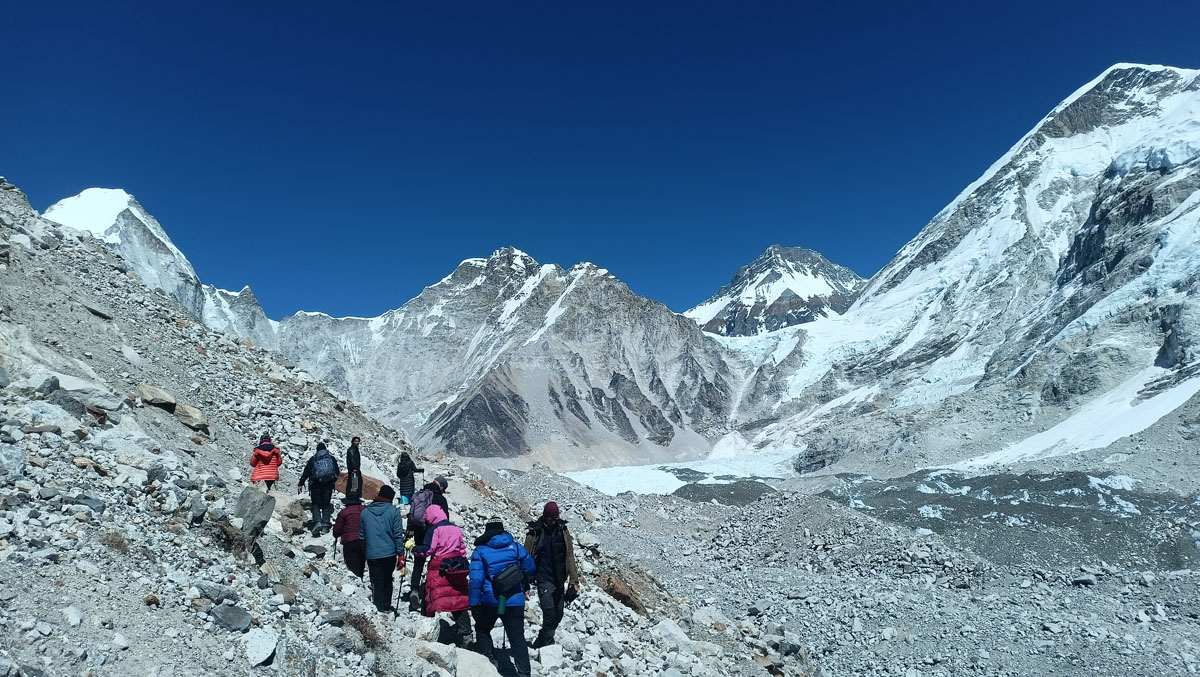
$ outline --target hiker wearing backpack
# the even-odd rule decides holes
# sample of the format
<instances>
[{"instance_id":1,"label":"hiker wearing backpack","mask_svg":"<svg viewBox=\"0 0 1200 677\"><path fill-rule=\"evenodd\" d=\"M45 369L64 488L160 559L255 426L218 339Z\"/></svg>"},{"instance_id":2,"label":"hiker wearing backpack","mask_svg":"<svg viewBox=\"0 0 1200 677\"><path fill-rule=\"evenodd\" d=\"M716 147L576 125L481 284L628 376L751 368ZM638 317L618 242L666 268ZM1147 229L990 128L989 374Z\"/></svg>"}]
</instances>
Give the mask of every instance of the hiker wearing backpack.
<instances>
[{"instance_id":1,"label":"hiker wearing backpack","mask_svg":"<svg viewBox=\"0 0 1200 677\"><path fill-rule=\"evenodd\" d=\"M335 539L341 539L342 545L344 562L349 570L361 579L364 575L366 564L365 540L359 537L359 526L364 508L360 498L355 495L348 495L345 499L345 506L338 514L332 532Z\"/></svg>"},{"instance_id":2,"label":"hiker wearing backpack","mask_svg":"<svg viewBox=\"0 0 1200 677\"><path fill-rule=\"evenodd\" d=\"M536 565L536 582L540 607L543 613L543 625L532 646L537 649L554 643L554 634L564 614L567 586L577 593L579 585L578 571L573 548L573 540L567 528L565 519L561 521L559 508L556 502L551 501L545 504L542 517L528 524L525 548L534 558Z\"/></svg>"},{"instance_id":3,"label":"hiker wearing backpack","mask_svg":"<svg viewBox=\"0 0 1200 677\"><path fill-rule=\"evenodd\" d=\"M413 496L408 517L408 529L413 535L414 541L418 544L424 544L428 524L425 515L426 510L433 505L440 506L448 519L450 512L444 494L448 486L448 479L438 476ZM421 598L418 592L426 560L423 555L414 550L413 570L410 581L410 598L409 609L414 612L419 611Z\"/></svg>"},{"instance_id":4,"label":"hiker wearing backpack","mask_svg":"<svg viewBox=\"0 0 1200 677\"><path fill-rule=\"evenodd\" d=\"M464 649L471 635L471 623L469 611L469 563L466 557L464 535L459 527L450 522L444 510L439 505L430 505L424 513L428 526L423 544L420 549L428 563L424 595L424 614L431 617L438 612L450 612L453 620L452 642Z\"/></svg>"},{"instance_id":5,"label":"hiker wearing backpack","mask_svg":"<svg viewBox=\"0 0 1200 677\"><path fill-rule=\"evenodd\" d=\"M407 452L402 452L398 463L396 472L399 482L399 490L402 505L407 505L411 504L415 488L415 474L418 472L424 473L423 469L416 466Z\"/></svg>"},{"instance_id":6,"label":"hiker wearing backpack","mask_svg":"<svg viewBox=\"0 0 1200 677\"><path fill-rule=\"evenodd\" d=\"M258 446L253 450L250 464L252 468L251 477L251 482L264 482L268 493L273 488L273 484L279 479L279 468L282 463L281 451L273 444L269 434L265 433L261 437Z\"/></svg>"},{"instance_id":7,"label":"hiker wearing backpack","mask_svg":"<svg viewBox=\"0 0 1200 677\"><path fill-rule=\"evenodd\" d=\"M392 604L393 576L397 566L397 556L404 554L404 532L402 515L394 506L395 492L391 486L384 485L379 490L375 500L360 513L358 537L365 542L365 552L372 591L372 599L378 611L385 613L394 611Z\"/></svg>"},{"instance_id":8,"label":"hiker wearing backpack","mask_svg":"<svg viewBox=\"0 0 1200 677\"><path fill-rule=\"evenodd\" d=\"M346 496L356 496L361 498L362 490L361 456L359 447L360 443L360 437L354 436L346 453L347 478L345 490Z\"/></svg>"},{"instance_id":9,"label":"hiker wearing backpack","mask_svg":"<svg viewBox=\"0 0 1200 677\"><path fill-rule=\"evenodd\" d=\"M332 515L332 507L331 502L334 485L340 474L336 460L328 450L324 442L317 444L317 451L308 461L298 484L297 493L302 490L307 481L309 487L313 524L312 535L317 538L322 532L330 530L330 519Z\"/></svg>"},{"instance_id":10,"label":"hiker wearing backpack","mask_svg":"<svg viewBox=\"0 0 1200 677\"><path fill-rule=\"evenodd\" d=\"M532 557L504 528L500 518L492 517L486 524L484 533L474 541L475 549L471 556L469 602L475 622L476 650L496 665L491 632L498 618L502 623L511 648L518 677L527 677L531 674L528 647L524 634L525 581L536 573L536 565Z\"/></svg>"}]
</instances>

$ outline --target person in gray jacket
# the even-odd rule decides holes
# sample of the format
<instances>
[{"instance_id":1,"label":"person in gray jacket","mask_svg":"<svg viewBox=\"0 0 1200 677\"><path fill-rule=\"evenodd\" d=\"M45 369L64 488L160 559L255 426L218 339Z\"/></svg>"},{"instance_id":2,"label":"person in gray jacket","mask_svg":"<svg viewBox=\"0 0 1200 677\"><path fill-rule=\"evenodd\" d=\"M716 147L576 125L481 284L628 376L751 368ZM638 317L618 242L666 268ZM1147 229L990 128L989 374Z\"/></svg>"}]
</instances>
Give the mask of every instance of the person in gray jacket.
<instances>
[{"instance_id":1,"label":"person in gray jacket","mask_svg":"<svg viewBox=\"0 0 1200 677\"><path fill-rule=\"evenodd\" d=\"M404 554L404 527L402 515L394 506L395 492L392 487L385 485L380 488L374 501L361 512L358 530L359 538L364 539L368 569L372 590L372 599L378 611L386 613L395 611L392 605L393 573L397 567L397 556Z\"/></svg>"}]
</instances>

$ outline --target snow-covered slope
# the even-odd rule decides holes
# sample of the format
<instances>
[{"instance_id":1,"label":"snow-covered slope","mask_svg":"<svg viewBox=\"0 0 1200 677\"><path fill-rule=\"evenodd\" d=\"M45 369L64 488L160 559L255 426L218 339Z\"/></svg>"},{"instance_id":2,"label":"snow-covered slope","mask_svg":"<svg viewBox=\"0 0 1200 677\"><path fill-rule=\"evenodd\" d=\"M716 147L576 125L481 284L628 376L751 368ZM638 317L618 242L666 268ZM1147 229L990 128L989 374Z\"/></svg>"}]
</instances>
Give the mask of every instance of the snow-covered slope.
<instances>
[{"instance_id":1,"label":"snow-covered slope","mask_svg":"<svg viewBox=\"0 0 1200 677\"><path fill-rule=\"evenodd\" d=\"M1112 68L1068 98L938 215L872 279L847 314L823 318L765 344L746 340L734 347L760 361L757 376L740 408L776 418L755 435L755 444L805 448L799 467L809 469L848 455L876 461L902 457L908 463L978 455L1033 438L1068 417L1072 408L1112 396L1133 407L1157 392L1192 387L1200 322L1200 71L1123 64ZM1057 441L1043 436L1045 454L1052 453ZM1158 417L1135 417L1144 428ZM1023 445L1019 457L1029 459L1034 452Z\"/></svg>"},{"instance_id":2,"label":"snow-covered slope","mask_svg":"<svg viewBox=\"0 0 1200 677\"><path fill-rule=\"evenodd\" d=\"M730 336L750 336L805 322L846 310L865 281L850 269L833 263L817 252L803 248L772 245L751 263L739 269L732 280L709 299L684 313L708 332Z\"/></svg>"},{"instance_id":3,"label":"snow-covered slope","mask_svg":"<svg viewBox=\"0 0 1200 677\"><path fill-rule=\"evenodd\" d=\"M143 208L133 196L121 189L89 188L77 195L57 202L45 211L44 218L76 230L88 233L105 243L124 259L149 287L161 289L186 307L213 329L252 339L256 344L272 348L276 346L274 329L248 286L236 293L203 284L185 255L176 247L158 221Z\"/></svg>"}]
</instances>

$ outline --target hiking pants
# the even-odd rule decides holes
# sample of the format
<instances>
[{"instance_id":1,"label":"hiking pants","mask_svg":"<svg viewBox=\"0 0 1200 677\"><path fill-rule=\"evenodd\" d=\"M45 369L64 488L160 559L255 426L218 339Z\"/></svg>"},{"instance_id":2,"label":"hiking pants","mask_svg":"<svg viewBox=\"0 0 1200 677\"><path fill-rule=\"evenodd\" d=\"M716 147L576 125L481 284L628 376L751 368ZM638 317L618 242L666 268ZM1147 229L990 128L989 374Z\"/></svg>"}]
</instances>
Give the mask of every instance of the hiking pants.
<instances>
[{"instance_id":1,"label":"hiking pants","mask_svg":"<svg viewBox=\"0 0 1200 677\"><path fill-rule=\"evenodd\" d=\"M565 608L565 587L549 582L537 582L539 604L543 614L543 624L538 636L548 640L553 640L555 632L563 617Z\"/></svg>"},{"instance_id":2,"label":"hiking pants","mask_svg":"<svg viewBox=\"0 0 1200 677\"><path fill-rule=\"evenodd\" d=\"M271 491L275 482L275 480L264 480L267 492Z\"/></svg>"},{"instance_id":3,"label":"hiking pants","mask_svg":"<svg viewBox=\"0 0 1200 677\"><path fill-rule=\"evenodd\" d=\"M468 609L464 609L459 611L451 612L451 617L454 623L451 629L451 637L453 643L464 649L466 645L472 634L471 620L471 616Z\"/></svg>"},{"instance_id":4,"label":"hiking pants","mask_svg":"<svg viewBox=\"0 0 1200 677\"><path fill-rule=\"evenodd\" d=\"M502 622L506 636L511 647L511 654L519 676L526 677L531 674L528 646L524 634L524 606L507 606L502 616L497 614L497 607L481 605L475 608L476 634L476 651L491 660L495 660L491 631L498 618Z\"/></svg>"},{"instance_id":5,"label":"hiking pants","mask_svg":"<svg viewBox=\"0 0 1200 677\"><path fill-rule=\"evenodd\" d=\"M368 569L372 588L372 598L377 610L382 612L389 611L392 607L393 579L393 573L396 569L397 557L393 555L388 557L367 560Z\"/></svg>"},{"instance_id":6,"label":"hiking pants","mask_svg":"<svg viewBox=\"0 0 1200 677\"><path fill-rule=\"evenodd\" d=\"M348 569L358 577L362 578L365 570L366 562L365 539L357 539L343 543L343 549L344 561Z\"/></svg>"},{"instance_id":7,"label":"hiking pants","mask_svg":"<svg viewBox=\"0 0 1200 677\"><path fill-rule=\"evenodd\" d=\"M329 528L333 511L331 502L333 490L333 484L323 485L310 483L311 510L314 529L325 529Z\"/></svg>"},{"instance_id":8,"label":"hiking pants","mask_svg":"<svg viewBox=\"0 0 1200 677\"><path fill-rule=\"evenodd\" d=\"M418 592L420 588L421 581L426 562L424 557L417 556L414 552L413 557L413 568L410 580L410 596ZM419 545L423 543L426 531L424 528L416 529L412 529L414 536L414 541ZM410 609L413 607L410 603Z\"/></svg>"}]
</instances>

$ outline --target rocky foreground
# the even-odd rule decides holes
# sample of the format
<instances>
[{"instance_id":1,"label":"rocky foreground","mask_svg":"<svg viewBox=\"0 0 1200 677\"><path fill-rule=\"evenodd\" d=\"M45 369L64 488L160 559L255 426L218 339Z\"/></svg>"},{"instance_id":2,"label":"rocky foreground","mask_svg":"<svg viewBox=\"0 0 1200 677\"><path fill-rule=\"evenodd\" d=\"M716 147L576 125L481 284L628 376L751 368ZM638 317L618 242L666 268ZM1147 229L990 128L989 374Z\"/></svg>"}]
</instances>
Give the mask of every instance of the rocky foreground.
<instances>
[{"instance_id":1,"label":"rocky foreground","mask_svg":"<svg viewBox=\"0 0 1200 677\"><path fill-rule=\"evenodd\" d=\"M354 675L489 675L497 672L482 656L435 642L440 621L406 614L394 619L373 611L364 583L347 572L329 537L314 541L303 527L307 500L292 489L305 460L321 439L338 449L353 435L362 436L365 474L389 482L398 452L409 448L400 433L370 420L362 411L277 355L210 331L163 293L149 289L99 242L39 218L16 188L0 181L0 638L0 675L173 675L218 674ZM578 519L579 558L588 585L566 614L558 644L533 653L535 674L807 675L802 637L771 645L754 632L693 622L692 609L637 574L631 560L599 545L586 520ZM500 515L516 533L547 494L525 500L452 459L425 457L425 474L449 476L453 517L472 538L490 515ZM247 483L249 450L261 432L270 431L284 451L283 477L271 494ZM533 605L526 609L530 637L539 628L540 612Z\"/></svg>"},{"instance_id":2,"label":"rocky foreground","mask_svg":"<svg viewBox=\"0 0 1200 677\"><path fill-rule=\"evenodd\" d=\"M496 675L479 655L435 642L439 621L406 614L394 619L374 613L363 582L347 574L330 539L311 539L304 527L306 501L293 488L304 460L321 439L339 451L351 435L362 436L365 473L386 482L405 439L276 354L210 331L164 294L149 289L100 243L39 219L16 188L0 188L0 675L172 675L217 674L348 675ZM424 458L425 474L449 476L453 516L471 538L496 514L516 532L542 500L557 499L574 531L587 586L564 620L557 645L533 652L535 675L1177 675L1200 670L1200 509L1195 496L1142 491L1121 476L1056 473L973 477L937 471L884 481L861 475L829 476L781 488L688 486L685 496L603 496L545 469L495 472L441 456ZM285 452L283 479L271 494L247 483L249 449L264 430L272 433ZM541 613L533 605L526 611L528 635L537 632Z\"/></svg>"}]
</instances>

